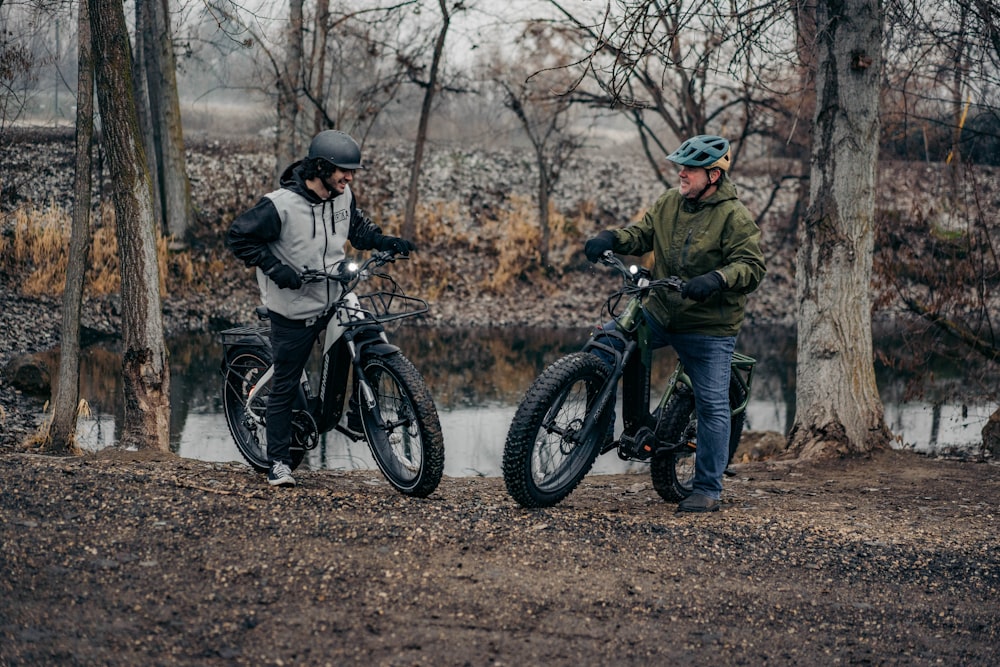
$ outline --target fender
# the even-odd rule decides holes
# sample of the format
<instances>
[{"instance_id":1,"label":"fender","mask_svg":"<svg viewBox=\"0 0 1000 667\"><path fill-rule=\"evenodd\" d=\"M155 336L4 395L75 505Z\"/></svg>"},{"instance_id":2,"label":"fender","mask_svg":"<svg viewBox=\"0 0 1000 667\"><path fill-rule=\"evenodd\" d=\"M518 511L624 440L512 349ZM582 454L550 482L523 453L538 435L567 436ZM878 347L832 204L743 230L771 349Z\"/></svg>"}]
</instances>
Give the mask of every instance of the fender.
<instances>
[{"instance_id":1,"label":"fender","mask_svg":"<svg viewBox=\"0 0 1000 667\"><path fill-rule=\"evenodd\" d=\"M231 341L227 341L223 343L224 349L228 357L233 349L245 347L248 348L270 351L270 342L266 339L251 337L245 337Z\"/></svg>"},{"instance_id":2,"label":"fender","mask_svg":"<svg viewBox=\"0 0 1000 667\"><path fill-rule=\"evenodd\" d=\"M384 329L380 326L364 326L357 329L351 337L352 341L356 348L359 360L362 353L367 350L381 357L385 357L400 351L399 347L387 342L384 333Z\"/></svg>"},{"instance_id":3,"label":"fender","mask_svg":"<svg viewBox=\"0 0 1000 667\"><path fill-rule=\"evenodd\" d=\"M356 341L359 354L368 351L380 357L387 357L400 351L399 347L381 340L382 339L371 339L367 340Z\"/></svg>"}]
</instances>

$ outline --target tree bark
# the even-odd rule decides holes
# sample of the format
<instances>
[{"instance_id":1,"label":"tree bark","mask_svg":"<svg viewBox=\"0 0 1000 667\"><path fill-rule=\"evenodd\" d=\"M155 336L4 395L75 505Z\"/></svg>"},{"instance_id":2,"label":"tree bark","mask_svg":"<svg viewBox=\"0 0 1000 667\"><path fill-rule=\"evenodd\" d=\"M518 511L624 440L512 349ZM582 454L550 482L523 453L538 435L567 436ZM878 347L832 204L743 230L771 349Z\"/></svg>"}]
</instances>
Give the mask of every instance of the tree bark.
<instances>
[{"instance_id":1,"label":"tree bark","mask_svg":"<svg viewBox=\"0 0 1000 667\"><path fill-rule=\"evenodd\" d=\"M173 50L172 32L166 0L154 0L148 3L149 25L152 31L146 34L151 58L146 60L146 79L150 86L150 98L152 102L155 90L158 103L151 106L153 123L158 129L154 136L158 138L156 161L158 165L159 181L154 181L160 194L161 214L166 234L172 237L174 247L186 246L194 215L194 208L191 197L190 182L187 175L182 125L176 75L176 62Z\"/></svg>"},{"instance_id":2,"label":"tree bark","mask_svg":"<svg viewBox=\"0 0 1000 667\"><path fill-rule=\"evenodd\" d=\"M792 451L804 459L865 452L887 445L889 436L874 374L870 287L873 256L875 172L878 152L882 22L880 0L820 0L817 4L817 103L810 178L810 204L800 228L797 258L797 315L798 327L796 415L789 437Z\"/></svg>"},{"instance_id":3,"label":"tree bark","mask_svg":"<svg viewBox=\"0 0 1000 667\"><path fill-rule=\"evenodd\" d=\"M551 192L555 185L551 176L551 166L546 158L544 150L536 148L536 160L538 164L539 174L537 185L537 195L539 222L541 236L540 240L539 257L540 264L543 269L549 266L550 244L551 234L549 209Z\"/></svg>"},{"instance_id":4,"label":"tree bark","mask_svg":"<svg viewBox=\"0 0 1000 667\"><path fill-rule=\"evenodd\" d=\"M89 0L95 69L104 146L111 174L121 269L124 403L125 410L119 446L126 448L169 450L169 370L163 332L151 185L139 132L136 107L131 86L131 56L122 3L118 0Z\"/></svg>"},{"instance_id":5,"label":"tree bark","mask_svg":"<svg viewBox=\"0 0 1000 667\"><path fill-rule=\"evenodd\" d=\"M153 30L151 25L150 2L137 2L135 8L135 22L137 27L135 33L134 56L136 66L132 68L132 84L136 102L136 110L151 182L155 184L160 182L159 168L156 157L158 153L159 139L159 127L154 121L154 107L159 105L158 92L154 92L147 78L145 63L152 59ZM163 227L161 193L159 187L153 187L153 209L156 216L156 229Z\"/></svg>"},{"instance_id":6,"label":"tree bark","mask_svg":"<svg viewBox=\"0 0 1000 667\"><path fill-rule=\"evenodd\" d=\"M442 23L435 43L429 75L424 94L414 150L413 162L411 167L402 233L405 238L412 239L416 237L416 225L415 216L419 193L419 181L433 101L438 87L438 76L441 62L443 57L446 38L449 29L451 17L445 0L439 0L439 5L442 15Z\"/></svg>"},{"instance_id":7,"label":"tree bark","mask_svg":"<svg viewBox=\"0 0 1000 667\"><path fill-rule=\"evenodd\" d=\"M61 349L57 388L53 401L52 419L48 433L47 449L54 452L80 454L75 442L76 425L79 412L80 319L87 261L90 245L91 172L92 144L94 126L93 63L88 4L80 3L78 19L78 78L75 149L74 203L68 263L62 305Z\"/></svg>"},{"instance_id":8,"label":"tree bark","mask_svg":"<svg viewBox=\"0 0 1000 667\"><path fill-rule=\"evenodd\" d=\"M276 184L282 171L291 163L299 158L297 130L298 116L298 96L301 86L304 53L303 46L303 0L289 0L289 22L286 38L285 62L283 67L278 68L277 89L276 121L277 125L275 151L276 162L275 169L275 180Z\"/></svg>"},{"instance_id":9,"label":"tree bark","mask_svg":"<svg viewBox=\"0 0 1000 667\"><path fill-rule=\"evenodd\" d=\"M327 41L329 37L330 19L329 0L317 0L312 56L310 58L312 69L310 80L310 90L313 98L323 100L325 96L326 81ZM314 135L327 128L324 126L325 116L322 104L317 104L314 109L312 130Z\"/></svg>"}]
</instances>

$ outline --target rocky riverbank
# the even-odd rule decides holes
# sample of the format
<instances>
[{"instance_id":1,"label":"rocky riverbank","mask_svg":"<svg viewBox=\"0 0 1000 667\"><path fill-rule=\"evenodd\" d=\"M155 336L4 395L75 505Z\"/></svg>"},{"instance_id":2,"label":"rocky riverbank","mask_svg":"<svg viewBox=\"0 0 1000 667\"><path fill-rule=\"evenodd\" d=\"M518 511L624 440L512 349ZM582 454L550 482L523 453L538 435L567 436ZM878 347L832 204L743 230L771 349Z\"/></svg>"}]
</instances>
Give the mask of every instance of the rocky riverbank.
<instances>
[{"instance_id":1,"label":"rocky riverbank","mask_svg":"<svg viewBox=\"0 0 1000 667\"><path fill-rule=\"evenodd\" d=\"M608 272L588 264L582 254L582 240L604 226L627 223L658 195L662 188L639 162L597 162L580 157L566 172L553 198L562 210L584 227L576 229L570 257L562 258L562 269L548 274L536 271L531 280L514 280L501 289L486 289L495 261L476 241L481 232L472 221L493 221L509 195L534 192L532 164L516 151L477 152L458 147L431 151L426 161L422 201L434 211L434 235L423 240L412 261L415 271L432 262L439 273L416 289L430 300L431 310L421 325L470 326L588 327L596 321L603 300L617 284ZM221 247L225 229L233 215L249 206L269 188L271 163L267 145L255 140L194 139L189 141L188 162L193 196L202 215L188 250L195 273L192 283L170 291L162 301L166 334L213 331L251 320L258 298L252 272ZM22 132L0 159L0 173L5 174L0 209L11 210L18 205L49 202L71 211L66 175L72 172L73 136L65 131L37 130ZM21 276L0 272L0 369L15 357L56 347L59 339L61 300L51 295L26 296L20 292ZM376 146L365 152L369 167L355 182L360 203L391 233L396 233L410 149L400 146ZM769 284L755 295L750 317L762 321L791 323L789 256L777 243L770 253ZM9 381L0 381L0 407L6 416L0 447L8 447L32 430L41 403L14 390ZM84 341L120 335L120 312L117 295L86 297L82 317ZM103 180L100 171L95 177L95 202ZM765 187L758 178L753 191ZM9 219L1 232L10 234Z\"/></svg>"}]
</instances>

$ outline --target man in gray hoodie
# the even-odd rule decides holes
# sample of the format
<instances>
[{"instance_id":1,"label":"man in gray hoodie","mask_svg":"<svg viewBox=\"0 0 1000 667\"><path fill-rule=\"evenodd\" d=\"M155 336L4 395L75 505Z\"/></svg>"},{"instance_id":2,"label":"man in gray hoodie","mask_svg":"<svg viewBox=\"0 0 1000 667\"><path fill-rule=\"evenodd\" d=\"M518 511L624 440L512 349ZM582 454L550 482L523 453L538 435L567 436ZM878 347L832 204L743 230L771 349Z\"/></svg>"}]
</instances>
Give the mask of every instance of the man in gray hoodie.
<instances>
[{"instance_id":1,"label":"man in gray hoodie","mask_svg":"<svg viewBox=\"0 0 1000 667\"><path fill-rule=\"evenodd\" d=\"M348 240L355 249L393 250L402 255L415 250L415 245L407 240L382 234L382 230L358 209L350 187L355 171L363 168L360 147L352 137L335 129L316 134L305 158L288 166L280 177L280 188L263 196L254 207L236 217L228 230L227 245L248 266L255 266L262 302L268 308L274 371L266 416L267 451L271 466L266 479L272 486L294 486L290 456L292 409L298 383L317 337L322 333L332 313L331 308L339 296L339 290L327 281L304 283L299 271L306 267L335 273L346 256L344 246Z\"/></svg>"}]
</instances>

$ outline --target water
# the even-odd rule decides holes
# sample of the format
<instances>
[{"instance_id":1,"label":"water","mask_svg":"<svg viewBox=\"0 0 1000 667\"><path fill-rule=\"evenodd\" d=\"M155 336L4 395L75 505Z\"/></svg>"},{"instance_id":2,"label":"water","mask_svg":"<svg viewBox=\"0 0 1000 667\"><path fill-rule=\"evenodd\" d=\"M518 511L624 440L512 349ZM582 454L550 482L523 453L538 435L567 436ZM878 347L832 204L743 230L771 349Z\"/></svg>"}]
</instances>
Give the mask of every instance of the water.
<instances>
[{"instance_id":1,"label":"water","mask_svg":"<svg viewBox=\"0 0 1000 667\"><path fill-rule=\"evenodd\" d=\"M542 368L564 354L578 350L587 332L563 330L512 329L438 330L403 328L389 334L421 371L436 401L444 435L446 456L445 474L452 477L499 476L504 439L520 398ZM171 447L179 456L208 461L242 461L228 431L219 397L221 348L212 334L182 336L169 341L171 372ZM981 430L995 406L940 397L955 391L946 379L922 401L905 400L905 380L882 371L878 376L888 426L900 438L896 445L929 454L976 451L981 441ZM737 348L759 360L747 416L747 430L785 432L794 417L795 334L783 329L756 330L742 334ZM84 352L81 373L81 396L90 403L93 414L80 420L79 440L84 448L93 451L114 444L116 416L121 414L120 357L114 349L91 347ZM369 469L375 467L366 446L336 432L323 435L317 448L308 453L305 464L314 469ZM645 472L645 464L621 462L614 454L599 458L594 473ZM669 350L657 351L654 389L663 387L675 360Z\"/></svg>"}]
</instances>

